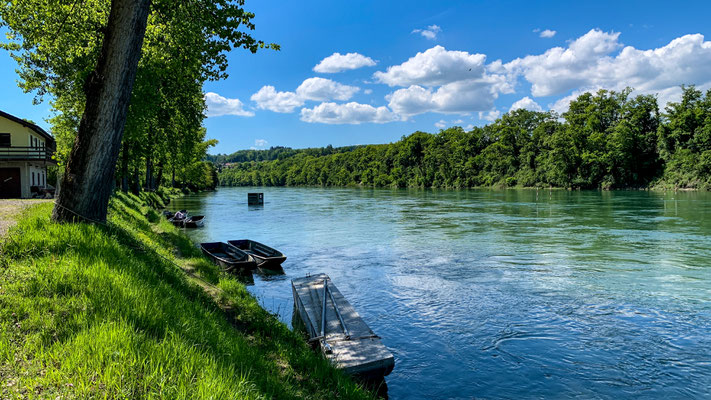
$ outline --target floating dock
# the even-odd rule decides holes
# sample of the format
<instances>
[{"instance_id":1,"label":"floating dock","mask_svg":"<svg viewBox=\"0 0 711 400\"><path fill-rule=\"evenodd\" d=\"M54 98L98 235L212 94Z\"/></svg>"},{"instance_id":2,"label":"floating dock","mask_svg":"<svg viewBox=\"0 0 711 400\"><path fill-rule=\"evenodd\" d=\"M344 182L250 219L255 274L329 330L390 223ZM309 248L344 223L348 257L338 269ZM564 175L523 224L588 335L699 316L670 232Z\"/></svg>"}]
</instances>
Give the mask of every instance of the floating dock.
<instances>
[{"instance_id":1,"label":"floating dock","mask_svg":"<svg viewBox=\"0 0 711 400\"><path fill-rule=\"evenodd\" d=\"M305 326L310 343L317 343L325 357L333 364L347 374L369 379L376 379L389 374L394 366L394 358L391 352L387 349L350 304L333 284L325 273L291 280L296 312Z\"/></svg>"}]
</instances>

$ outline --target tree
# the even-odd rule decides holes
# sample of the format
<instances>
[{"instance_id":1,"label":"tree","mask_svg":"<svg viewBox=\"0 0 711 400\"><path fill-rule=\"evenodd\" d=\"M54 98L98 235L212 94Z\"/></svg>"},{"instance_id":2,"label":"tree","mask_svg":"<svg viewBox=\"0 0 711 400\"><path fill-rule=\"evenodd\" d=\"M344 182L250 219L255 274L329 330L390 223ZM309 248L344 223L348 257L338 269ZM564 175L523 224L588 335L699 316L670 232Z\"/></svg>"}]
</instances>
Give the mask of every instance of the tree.
<instances>
[{"instance_id":1,"label":"tree","mask_svg":"<svg viewBox=\"0 0 711 400\"><path fill-rule=\"evenodd\" d=\"M57 220L73 220L70 210L92 220L104 220L124 128L128 120L129 134L123 144L121 175L126 184L131 173L136 187L140 179L139 170L144 170L148 188L153 187L165 168L184 170L189 167L185 162L195 162L195 150L204 136L198 133L205 109L202 87L204 81L226 78L227 59L224 53L234 48L243 48L253 52L265 47L277 50L280 46L256 40L238 28L254 29L253 15L242 8L244 1L218 0L142 0L85 0L68 3L57 0L0 1L0 25L8 28L10 42L2 44L19 64L20 86L27 92L34 91L39 102L45 93L53 97L51 104L57 115L51 120L59 149L59 161L68 168L54 215ZM180 142L181 153L172 160L165 156L168 140ZM146 97L130 96L134 77L141 92L159 95L141 104ZM119 11L139 18L123 18ZM130 42L134 47L119 47Z\"/></svg>"},{"instance_id":2,"label":"tree","mask_svg":"<svg viewBox=\"0 0 711 400\"><path fill-rule=\"evenodd\" d=\"M90 76L85 85L86 103L76 139L68 160L59 195L53 213L53 220L61 222L74 221L78 218L83 219L105 221L108 203L112 190L113 177L122 137L130 98L147 23L150 0L113 0L101 51L95 71Z\"/></svg>"}]
</instances>

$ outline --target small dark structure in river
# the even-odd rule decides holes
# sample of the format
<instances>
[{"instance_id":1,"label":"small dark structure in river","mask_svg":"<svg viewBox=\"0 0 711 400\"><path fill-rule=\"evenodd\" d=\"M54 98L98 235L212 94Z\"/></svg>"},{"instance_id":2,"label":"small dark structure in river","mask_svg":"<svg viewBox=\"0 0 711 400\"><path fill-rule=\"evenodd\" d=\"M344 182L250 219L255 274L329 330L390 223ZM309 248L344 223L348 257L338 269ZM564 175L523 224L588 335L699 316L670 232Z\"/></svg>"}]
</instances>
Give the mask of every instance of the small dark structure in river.
<instances>
[{"instance_id":1,"label":"small dark structure in river","mask_svg":"<svg viewBox=\"0 0 711 400\"><path fill-rule=\"evenodd\" d=\"M248 193L248 205L263 205L264 203L264 197L263 193Z\"/></svg>"},{"instance_id":2,"label":"small dark structure in river","mask_svg":"<svg viewBox=\"0 0 711 400\"><path fill-rule=\"evenodd\" d=\"M335 286L325 273L291 280L295 307L294 313L300 317L295 321L302 323L312 344L318 344L325 357L333 364L347 374L368 380L376 380L389 374L394 367L394 356L382 343L380 339L368 326Z\"/></svg>"}]
</instances>

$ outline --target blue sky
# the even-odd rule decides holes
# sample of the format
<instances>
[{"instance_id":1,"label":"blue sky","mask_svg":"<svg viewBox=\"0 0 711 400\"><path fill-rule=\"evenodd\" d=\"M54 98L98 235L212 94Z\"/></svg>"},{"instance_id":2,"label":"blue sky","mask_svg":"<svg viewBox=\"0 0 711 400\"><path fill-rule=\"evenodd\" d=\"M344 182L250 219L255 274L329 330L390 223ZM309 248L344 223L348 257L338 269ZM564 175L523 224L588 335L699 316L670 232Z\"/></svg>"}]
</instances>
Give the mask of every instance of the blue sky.
<instances>
[{"instance_id":1,"label":"blue sky","mask_svg":"<svg viewBox=\"0 0 711 400\"><path fill-rule=\"evenodd\" d=\"M711 87L711 24L711 2L667 2L633 1L599 2L365 1L352 2L340 1L259 2L248 0L245 7L256 14L254 37L282 45L282 51L261 51L254 55L239 49L229 54L229 79L205 84L209 117L205 120L208 136L221 142L211 153L228 153L241 149L282 145L296 148L391 142L417 130L436 132L441 127L482 125L515 107L564 111L570 98L581 92L599 88L618 89L633 85L639 93L657 93L662 104L677 98L680 84L696 84L704 89ZM22 93L15 83L15 64L4 51L0 56L1 110L47 125L43 120L50 115L49 104L32 105L32 95Z\"/></svg>"}]
</instances>

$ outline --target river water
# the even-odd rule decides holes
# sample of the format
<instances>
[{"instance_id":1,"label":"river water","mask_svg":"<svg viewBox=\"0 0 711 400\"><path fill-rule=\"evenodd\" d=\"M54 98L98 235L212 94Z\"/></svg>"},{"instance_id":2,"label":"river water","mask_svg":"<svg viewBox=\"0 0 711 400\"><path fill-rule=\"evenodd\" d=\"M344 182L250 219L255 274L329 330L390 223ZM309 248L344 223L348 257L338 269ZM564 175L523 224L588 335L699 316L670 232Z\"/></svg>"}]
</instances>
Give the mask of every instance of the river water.
<instances>
[{"instance_id":1,"label":"river water","mask_svg":"<svg viewBox=\"0 0 711 400\"><path fill-rule=\"evenodd\" d=\"M284 265L286 276L256 277L250 290L263 305L290 325L293 302L289 279L324 271L396 357L395 370L386 378L391 399L438 398L703 398L711 396L711 193L501 190L432 191L425 190L286 188L221 188L216 192L193 195L173 201L171 209L186 208L193 214L207 214L206 227L187 232L197 242L251 238L276 248L289 256ZM247 206L246 199L249 191L265 192L264 207Z\"/></svg>"}]
</instances>

